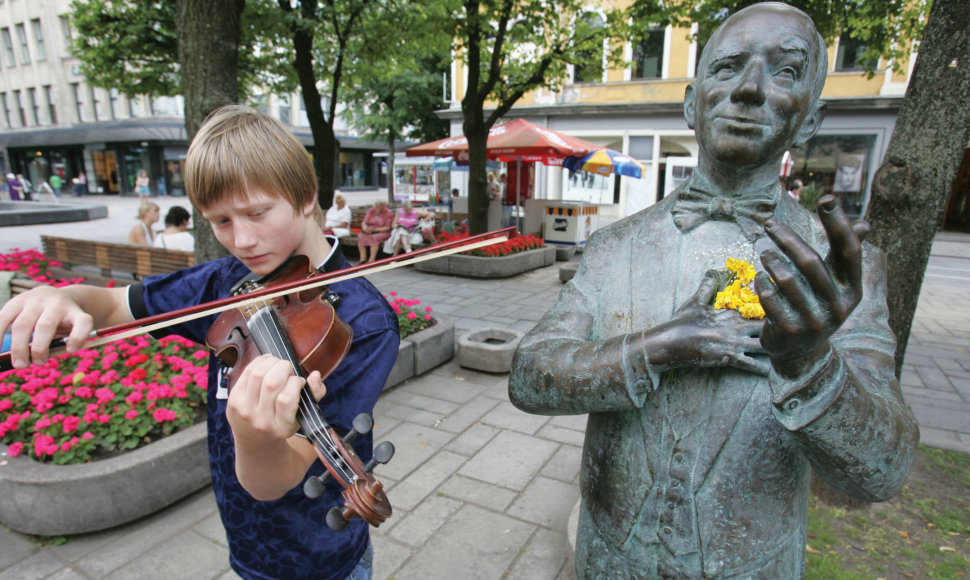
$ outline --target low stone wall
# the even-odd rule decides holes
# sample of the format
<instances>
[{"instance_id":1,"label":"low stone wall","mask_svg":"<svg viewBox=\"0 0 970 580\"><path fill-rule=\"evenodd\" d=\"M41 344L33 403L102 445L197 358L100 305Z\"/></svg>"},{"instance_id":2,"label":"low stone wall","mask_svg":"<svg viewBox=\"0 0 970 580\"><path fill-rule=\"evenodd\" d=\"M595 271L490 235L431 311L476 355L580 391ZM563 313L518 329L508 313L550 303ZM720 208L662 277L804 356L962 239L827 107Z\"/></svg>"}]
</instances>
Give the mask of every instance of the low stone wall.
<instances>
[{"instance_id":1,"label":"low stone wall","mask_svg":"<svg viewBox=\"0 0 970 580\"><path fill-rule=\"evenodd\" d=\"M0 471L0 521L11 528L25 533L41 535L67 535L103 530L137 519L163 508L208 484L210 480L206 442L206 423L201 423L154 443L113 458L84 464L58 466L43 464L26 457L6 457Z\"/></svg>"},{"instance_id":2,"label":"low stone wall","mask_svg":"<svg viewBox=\"0 0 970 580\"><path fill-rule=\"evenodd\" d=\"M504 278L542 267L554 265L556 258L556 248L550 246L499 257L485 257L456 254L414 264L415 269L422 272L457 276L481 278Z\"/></svg>"},{"instance_id":3,"label":"low stone wall","mask_svg":"<svg viewBox=\"0 0 970 580\"><path fill-rule=\"evenodd\" d=\"M0 522L20 532L46 536L69 535L98 531L121 525L157 511L202 488L210 482L205 422L148 445L113 458L80 465L47 465L22 457L0 456ZM389 388L450 360L454 355L454 320L444 314L435 314L436 324L401 341L397 359L385 387Z\"/></svg>"},{"instance_id":4,"label":"low stone wall","mask_svg":"<svg viewBox=\"0 0 970 580\"><path fill-rule=\"evenodd\" d=\"M454 320L445 314L435 313L436 324L426 329L411 335L401 341L397 360L385 386L385 390L413 377L423 374L451 359L454 355L455 343Z\"/></svg>"}]
</instances>

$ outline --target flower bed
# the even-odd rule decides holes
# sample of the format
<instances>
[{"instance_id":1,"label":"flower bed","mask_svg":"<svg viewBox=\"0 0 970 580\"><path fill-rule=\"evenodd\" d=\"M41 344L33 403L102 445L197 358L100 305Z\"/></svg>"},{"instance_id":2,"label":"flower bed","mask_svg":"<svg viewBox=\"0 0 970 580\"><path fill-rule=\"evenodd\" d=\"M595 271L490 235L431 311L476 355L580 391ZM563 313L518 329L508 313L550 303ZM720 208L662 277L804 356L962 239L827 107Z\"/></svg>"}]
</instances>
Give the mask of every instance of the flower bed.
<instances>
[{"instance_id":1,"label":"flower bed","mask_svg":"<svg viewBox=\"0 0 970 580\"><path fill-rule=\"evenodd\" d=\"M182 338L171 336L155 341L141 336L105 345L99 349L83 349L75 354L52 357L45 365L0 373L0 441L8 445L7 453L13 457L25 453L39 461L61 465L86 462L131 449L192 425L204 417L208 350Z\"/></svg>"},{"instance_id":2,"label":"flower bed","mask_svg":"<svg viewBox=\"0 0 970 580\"><path fill-rule=\"evenodd\" d=\"M191 425L205 417L208 350L178 336L157 340L139 337L52 358L45 365L0 373L0 444L0 492L0 522L27 533L50 535L73 534L110 528L154 512L209 483L205 424ZM391 386L440 364L453 356L454 325L446 315L431 316L432 308L390 293L389 301L399 320L407 355L406 364L394 366L408 372L387 385ZM17 258L0 255L0 263L47 283L46 269L57 264L33 251L16 253Z\"/></svg>"},{"instance_id":3,"label":"flower bed","mask_svg":"<svg viewBox=\"0 0 970 580\"><path fill-rule=\"evenodd\" d=\"M79 283L84 281L84 277L67 278L52 278L48 269L63 266L60 262L49 258L42 253L34 249L24 250L15 249L11 254L0 254L0 271L9 271L21 273L36 281L56 287L60 287Z\"/></svg>"}]
</instances>

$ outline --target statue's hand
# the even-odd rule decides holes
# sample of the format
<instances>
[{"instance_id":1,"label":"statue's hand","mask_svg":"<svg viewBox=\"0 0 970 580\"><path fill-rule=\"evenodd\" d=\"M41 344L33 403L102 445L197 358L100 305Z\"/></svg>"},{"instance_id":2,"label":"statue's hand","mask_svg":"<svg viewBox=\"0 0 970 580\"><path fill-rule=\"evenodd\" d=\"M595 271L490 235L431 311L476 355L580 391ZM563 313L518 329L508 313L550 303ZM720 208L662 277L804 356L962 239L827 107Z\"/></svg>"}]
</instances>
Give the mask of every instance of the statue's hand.
<instances>
[{"instance_id":1,"label":"statue's hand","mask_svg":"<svg viewBox=\"0 0 970 580\"><path fill-rule=\"evenodd\" d=\"M680 307L669 321L646 332L648 342L647 351L650 364L657 368L666 370L683 367L731 367L762 375L768 375L769 365L759 339L763 323L758 320L745 320L734 310L714 310L712 303L721 282L721 275L715 270L710 270L705 275L696 293Z\"/></svg>"},{"instance_id":2,"label":"statue's hand","mask_svg":"<svg viewBox=\"0 0 970 580\"><path fill-rule=\"evenodd\" d=\"M862 299L862 241L870 229L865 221L851 222L834 197L827 195L819 199L819 215L830 242L830 251L824 260L803 240L789 228L773 217L765 223L765 231L787 258L772 250L761 253L762 263L769 275L762 273L757 276L755 286L766 315L761 341L776 371L787 377L795 377L807 370L827 350L829 338L844 322Z\"/></svg>"}]
</instances>

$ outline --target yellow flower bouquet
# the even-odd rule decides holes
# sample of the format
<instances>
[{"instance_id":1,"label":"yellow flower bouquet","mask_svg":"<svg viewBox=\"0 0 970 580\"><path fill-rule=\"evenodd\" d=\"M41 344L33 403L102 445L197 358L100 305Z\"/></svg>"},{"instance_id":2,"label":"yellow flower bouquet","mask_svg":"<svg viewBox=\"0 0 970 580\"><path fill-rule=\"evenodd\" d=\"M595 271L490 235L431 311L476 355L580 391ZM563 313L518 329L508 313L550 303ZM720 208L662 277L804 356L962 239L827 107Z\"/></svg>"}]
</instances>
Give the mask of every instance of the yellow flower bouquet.
<instances>
[{"instance_id":1,"label":"yellow flower bouquet","mask_svg":"<svg viewBox=\"0 0 970 580\"><path fill-rule=\"evenodd\" d=\"M731 280L723 290L717 293L714 303L714 309L733 309L738 311L744 319L763 319L765 315L758 296L751 287L757 272L753 266L745 261L732 258L728 258L726 262L726 268L732 275Z\"/></svg>"}]
</instances>

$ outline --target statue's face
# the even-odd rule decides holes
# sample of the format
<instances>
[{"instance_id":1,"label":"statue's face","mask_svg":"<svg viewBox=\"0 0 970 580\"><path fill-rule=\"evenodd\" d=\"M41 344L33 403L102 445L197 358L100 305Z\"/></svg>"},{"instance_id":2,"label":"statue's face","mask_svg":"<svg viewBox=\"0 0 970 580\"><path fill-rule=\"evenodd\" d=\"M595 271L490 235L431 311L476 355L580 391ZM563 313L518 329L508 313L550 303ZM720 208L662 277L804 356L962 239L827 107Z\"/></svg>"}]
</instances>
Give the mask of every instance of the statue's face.
<instances>
[{"instance_id":1,"label":"statue's face","mask_svg":"<svg viewBox=\"0 0 970 580\"><path fill-rule=\"evenodd\" d=\"M718 32L707 47L697 81L688 92L686 107L688 122L696 131L700 148L714 160L746 166L756 166L776 161L799 135L807 121L816 125L813 86L815 81L817 40L812 23L802 14L786 10L768 9L750 9L737 15Z\"/></svg>"}]
</instances>

